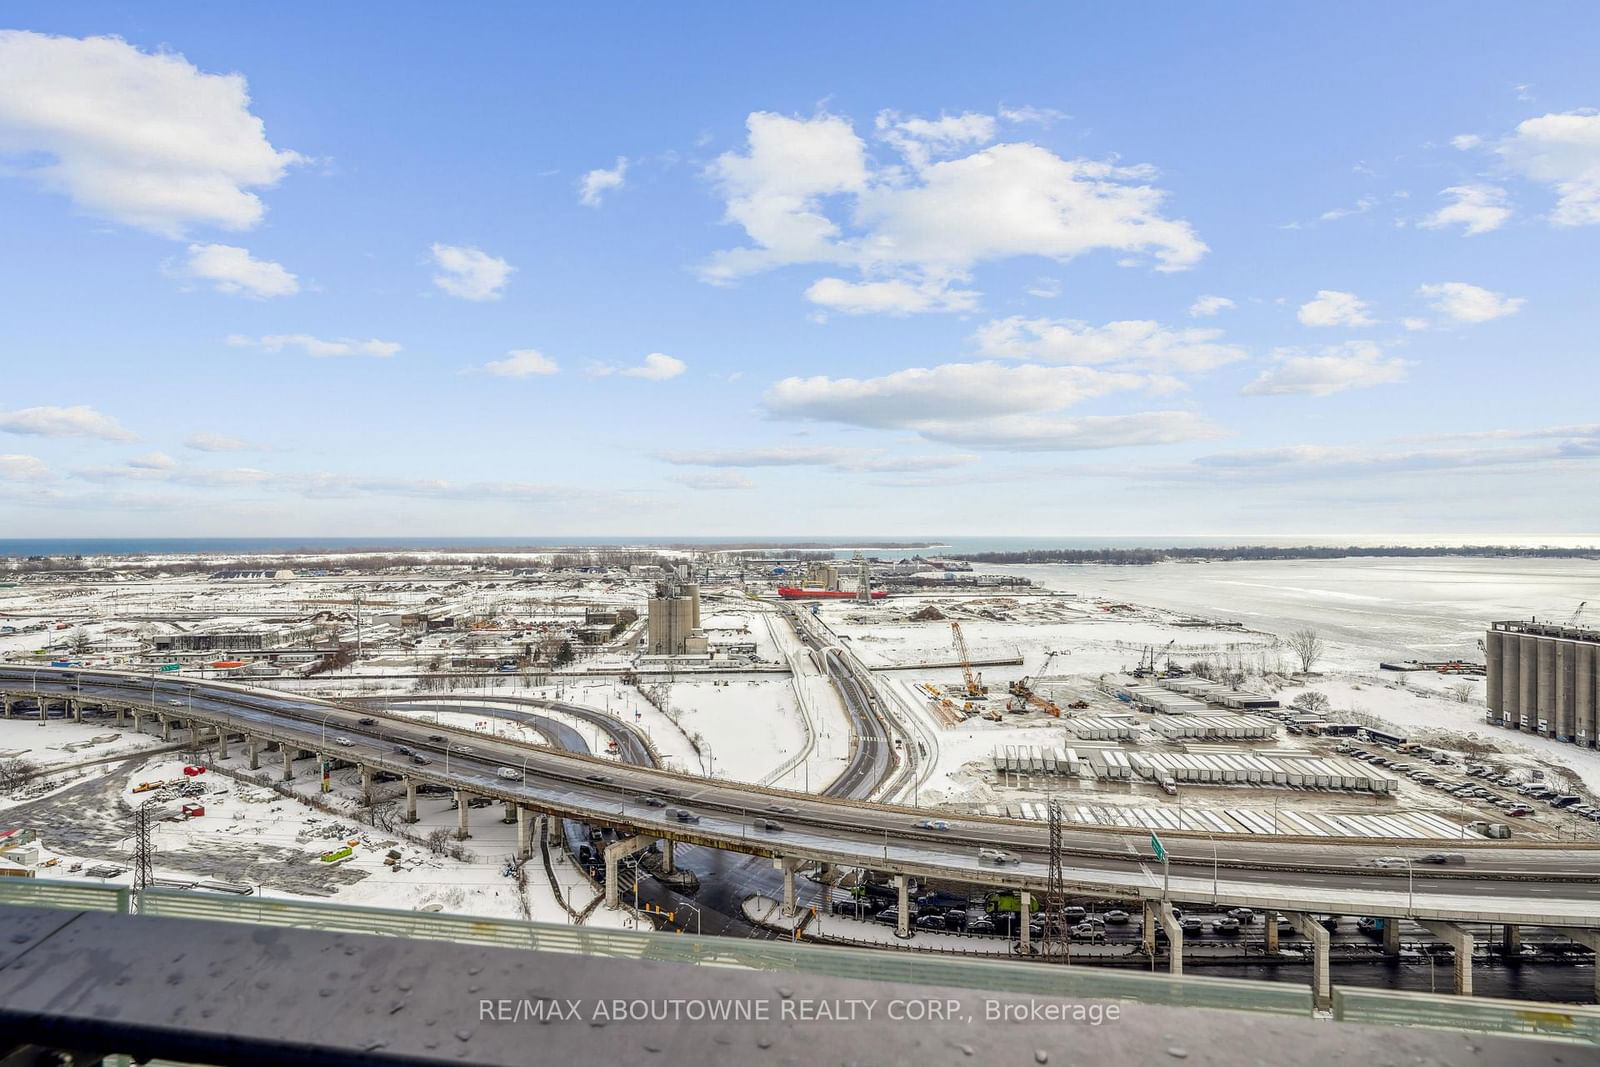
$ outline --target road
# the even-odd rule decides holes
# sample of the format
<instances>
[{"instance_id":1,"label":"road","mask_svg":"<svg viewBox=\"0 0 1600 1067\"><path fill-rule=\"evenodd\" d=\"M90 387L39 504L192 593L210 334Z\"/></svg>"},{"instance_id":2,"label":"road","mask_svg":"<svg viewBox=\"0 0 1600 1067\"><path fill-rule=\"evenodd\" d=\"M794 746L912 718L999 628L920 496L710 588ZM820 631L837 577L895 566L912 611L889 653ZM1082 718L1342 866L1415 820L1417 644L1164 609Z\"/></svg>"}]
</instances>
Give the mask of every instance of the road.
<instances>
[{"instance_id":1,"label":"road","mask_svg":"<svg viewBox=\"0 0 1600 1067\"><path fill-rule=\"evenodd\" d=\"M370 712L374 725L361 725L364 709L221 683L193 683L96 671L61 671L0 666L0 682L15 696L33 691L146 705L178 718L199 717L237 731L534 808L651 835L764 856L797 856L927 878L1042 890L1046 883L1044 829L1037 824L974 816L950 817L948 832L917 830L918 810L848 799L817 797L589 758ZM1404 853L1389 842L1215 840L1215 866L1209 841L1171 835L1171 897L1176 900L1290 910L1589 928L1600 928L1600 850L1583 846L1546 849L1492 843L1451 845L1470 856L1467 870L1432 871L1362 867L1376 849ZM1162 879L1143 833L1075 828L1066 833L1068 890L1131 900L1161 897ZM641 798L661 791L700 816L697 822L679 823ZM978 847L995 846L1016 852L1021 862L998 867L980 861ZM432 754L432 763L418 767L396 754L399 744ZM762 831L756 819L781 819L783 831Z\"/></svg>"}]
</instances>

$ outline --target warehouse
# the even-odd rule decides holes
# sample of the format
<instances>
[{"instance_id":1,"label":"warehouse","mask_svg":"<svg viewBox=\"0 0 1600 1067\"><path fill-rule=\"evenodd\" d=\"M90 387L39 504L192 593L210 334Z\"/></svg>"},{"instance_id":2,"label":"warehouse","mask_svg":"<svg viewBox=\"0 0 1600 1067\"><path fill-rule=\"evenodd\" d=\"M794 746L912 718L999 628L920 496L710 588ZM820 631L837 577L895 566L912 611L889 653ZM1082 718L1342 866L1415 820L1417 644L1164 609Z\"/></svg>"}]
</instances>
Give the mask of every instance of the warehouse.
<instances>
[{"instance_id":1,"label":"warehouse","mask_svg":"<svg viewBox=\"0 0 1600 1067\"><path fill-rule=\"evenodd\" d=\"M1523 730L1589 747L1595 747L1600 716L1600 630L1531 622L1507 621L1493 623L1486 636L1488 723Z\"/></svg>"}]
</instances>

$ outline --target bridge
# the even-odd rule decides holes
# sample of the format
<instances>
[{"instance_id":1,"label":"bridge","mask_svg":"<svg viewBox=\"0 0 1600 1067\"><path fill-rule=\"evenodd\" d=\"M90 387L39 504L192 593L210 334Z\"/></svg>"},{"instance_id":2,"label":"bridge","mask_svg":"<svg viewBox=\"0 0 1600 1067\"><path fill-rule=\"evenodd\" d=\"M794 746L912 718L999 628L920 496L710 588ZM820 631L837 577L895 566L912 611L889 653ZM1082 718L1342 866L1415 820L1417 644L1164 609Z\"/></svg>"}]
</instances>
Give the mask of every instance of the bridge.
<instances>
[{"instance_id":1,"label":"bridge","mask_svg":"<svg viewBox=\"0 0 1600 1067\"><path fill-rule=\"evenodd\" d=\"M811 862L863 869L890 876L900 891L900 933L908 934L910 878L1010 887L1022 896L1021 949L1029 953L1028 908L1048 887L1047 839L1040 824L986 816L950 816L946 832L916 827L927 810L841 797L826 797L618 763L382 713L372 708L233 685L111 671L0 666L0 713L46 716L52 707L78 719L91 709L167 737L180 728L212 745L219 760L236 751L256 770L269 752L290 779L305 758L357 766L366 782L379 770L402 778L407 817L415 818L418 783L432 783L455 791L459 835L470 836L470 798L491 797L517 822L519 849L529 854L537 819L573 818L633 835L606 846L607 905L617 907L618 863L660 840L763 856L784 872L784 909L793 912L795 870ZM1187 902L1281 912L1307 938L1315 957L1313 989L1320 1003L1330 999L1329 938L1315 917L1325 913L1369 915L1418 922L1454 947L1456 991L1470 994L1473 934L1464 924L1555 927L1592 949L1600 943L1600 850L1588 845L1466 842L1451 847L1470 856L1468 867L1428 872L1368 867L1372 841L1312 839L1235 840L1169 832L1170 880L1157 869L1143 832L1073 825L1064 834L1067 891L1131 901L1145 910L1147 939L1160 923L1171 941L1170 971L1181 975L1183 932L1172 905ZM980 858L980 847L1014 852L1018 862L997 866ZM425 754L420 764L398 750ZM1267 922L1270 948L1277 924Z\"/></svg>"}]
</instances>

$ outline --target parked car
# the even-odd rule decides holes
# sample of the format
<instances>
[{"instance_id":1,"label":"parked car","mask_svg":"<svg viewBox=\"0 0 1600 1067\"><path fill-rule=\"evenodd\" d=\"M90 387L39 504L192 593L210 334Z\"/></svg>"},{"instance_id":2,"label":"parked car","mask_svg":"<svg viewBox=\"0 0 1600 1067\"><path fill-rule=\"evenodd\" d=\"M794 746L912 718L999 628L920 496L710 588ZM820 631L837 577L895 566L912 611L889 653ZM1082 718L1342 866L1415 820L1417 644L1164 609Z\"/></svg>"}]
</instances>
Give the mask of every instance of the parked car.
<instances>
[{"instance_id":1,"label":"parked car","mask_svg":"<svg viewBox=\"0 0 1600 1067\"><path fill-rule=\"evenodd\" d=\"M932 914L917 917L916 924L918 928L934 930L944 930L946 926L944 915Z\"/></svg>"},{"instance_id":2,"label":"parked car","mask_svg":"<svg viewBox=\"0 0 1600 1067\"><path fill-rule=\"evenodd\" d=\"M986 917L981 917L971 921L967 926L967 932L973 934L991 935L996 931L995 923L990 919Z\"/></svg>"}]
</instances>

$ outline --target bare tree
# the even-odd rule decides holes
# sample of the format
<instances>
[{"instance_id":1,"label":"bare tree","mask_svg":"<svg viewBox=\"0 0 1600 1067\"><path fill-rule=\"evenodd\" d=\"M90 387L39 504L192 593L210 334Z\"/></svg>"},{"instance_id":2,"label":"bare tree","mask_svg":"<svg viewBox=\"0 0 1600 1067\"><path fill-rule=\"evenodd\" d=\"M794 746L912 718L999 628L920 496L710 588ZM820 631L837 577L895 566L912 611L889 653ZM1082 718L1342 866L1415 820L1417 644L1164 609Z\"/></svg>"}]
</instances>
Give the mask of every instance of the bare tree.
<instances>
[{"instance_id":1,"label":"bare tree","mask_svg":"<svg viewBox=\"0 0 1600 1067\"><path fill-rule=\"evenodd\" d=\"M1312 691L1300 694L1292 700L1289 707L1311 713L1322 713L1327 711L1331 705L1329 698L1324 694Z\"/></svg>"},{"instance_id":2,"label":"bare tree","mask_svg":"<svg viewBox=\"0 0 1600 1067\"><path fill-rule=\"evenodd\" d=\"M1474 692L1474 687L1471 683L1463 682L1451 687L1449 691L1455 700L1461 703L1468 703Z\"/></svg>"},{"instance_id":3,"label":"bare tree","mask_svg":"<svg viewBox=\"0 0 1600 1067\"><path fill-rule=\"evenodd\" d=\"M1325 652L1325 644L1319 633L1309 628L1304 628L1289 635L1286 642L1291 651L1301 663L1301 673L1309 674Z\"/></svg>"},{"instance_id":4,"label":"bare tree","mask_svg":"<svg viewBox=\"0 0 1600 1067\"><path fill-rule=\"evenodd\" d=\"M38 774L40 769L37 763L21 757L14 757L0 760L0 794L10 793L21 787L25 782Z\"/></svg>"}]
</instances>

